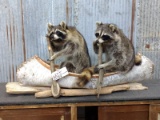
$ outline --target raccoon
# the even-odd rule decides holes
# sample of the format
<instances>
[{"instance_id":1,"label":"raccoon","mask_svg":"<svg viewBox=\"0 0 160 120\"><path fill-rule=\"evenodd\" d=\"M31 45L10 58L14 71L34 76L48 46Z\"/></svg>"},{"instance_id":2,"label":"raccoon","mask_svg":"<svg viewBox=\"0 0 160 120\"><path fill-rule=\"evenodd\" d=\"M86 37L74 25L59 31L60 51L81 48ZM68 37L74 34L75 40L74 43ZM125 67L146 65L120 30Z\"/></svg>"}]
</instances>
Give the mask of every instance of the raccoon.
<instances>
[{"instance_id":1,"label":"raccoon","mask_svg":"<svg viewBox=\"0 0 160 120\"><path fill-rule=\"evenodd\" d=\"M104 53L106 57L104 62L96 67L95 72L99 72L97 70L101 68L102 68L107 72L117 72L126 73L132 69L132 68L135 64L135 60L137 63L141 61L137 61L135 59L135 51L133 46L129 39L128 39L122 31L122 30L118 28L115 24L109 24L97 23L97 28L95 33L96 39L96 41L94 41L93 45L95 53L98 54L98 44L102 44L103 52Z\"/></svg>"},{"instance_id":2,"label":"raccoon","mask_svg":"<svg viewBox=\"0 0 160 120\"><path fill-rule=\"evenodd\" d=\"M69 72L80 73L86 68L90 66L90 57L88 53L88 50L85 39L83 37L80 33L75 27L69 26L64 22L61 22L59 25L55 26L51 25L53 24L48 24L48 32L46 36L48 37L51 44L51 47L55 53L54 54L50 59L51 60L55 60L56 58L64 56L65 58L65 60L60 64L60 68L61 68L65 66Z\"/></svg>"},{"instance_id":3,"label":"raccoon","mask_svg":"<svg viewBox=\"0 0 160 120\"><path fill-rule=\"evenodd\" d=\"M102 64L94 66L84 69L85 70L81 73L81 77L84 81L88 81L90 80L92 75L96 73L98 73L100 68L103 68L105 73L108 72L119 72L123 74L124 74L131 70L134 65L140 65L141 63L141 55L139 54L135 56L135 53L134 48L132 44L129 40L124 34L121 29L120 29L114 24L109 24L97 23L97 28L95 33L96 39L93 43L93 48L96 54L98 54L99 44L102 44L103 53L105 54L106 59ZM83 86L83 80L82 82L81 80L80 85L82 84Z\"/></svg>"}]
</instances>

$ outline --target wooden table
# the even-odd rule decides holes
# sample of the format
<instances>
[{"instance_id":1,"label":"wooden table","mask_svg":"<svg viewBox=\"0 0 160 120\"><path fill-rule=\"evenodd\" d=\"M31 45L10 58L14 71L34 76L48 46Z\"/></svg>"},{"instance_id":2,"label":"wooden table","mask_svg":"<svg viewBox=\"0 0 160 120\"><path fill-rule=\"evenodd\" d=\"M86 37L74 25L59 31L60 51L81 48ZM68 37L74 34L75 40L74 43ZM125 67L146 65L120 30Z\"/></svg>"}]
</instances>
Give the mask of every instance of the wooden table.
<instances>
[{"instance_id":1,"label":"wooden table","mask_svg":"<svg viewBox=\"0 0 160 120\"><path fill-rule=\"evenodd\" d=\"M152 81L148 81L144 82L144 85L148 86L150 88L148 90L138 91L128 91L116 92L110 95L101 95L99 99L96 98L96 96L92 96L70 97L61 97L58 99L51 98L37 99L32 95L10 95L5 93L5 83L1 83L0 86L0 120L54 120L77 120L77 108L89 106L89 107L94 106L97 108L98 120L115 120L119 119L126 120L156 120L160 119L160 114L159 116L160 110L160 82L159 80L156 80Z\"/></svg>"}]
</instances>

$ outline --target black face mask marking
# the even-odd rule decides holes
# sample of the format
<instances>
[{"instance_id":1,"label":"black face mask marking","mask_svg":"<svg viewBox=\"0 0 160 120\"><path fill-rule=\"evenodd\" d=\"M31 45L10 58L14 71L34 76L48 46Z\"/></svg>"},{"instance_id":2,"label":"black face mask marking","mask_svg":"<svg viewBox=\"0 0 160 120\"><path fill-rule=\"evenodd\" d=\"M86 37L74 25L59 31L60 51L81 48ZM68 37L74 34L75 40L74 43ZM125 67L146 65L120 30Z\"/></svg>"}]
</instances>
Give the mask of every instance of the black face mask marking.
<instances>
[{"instance_id":1,"label":"black face mask marking","mask_svg":"<svg viewBox=\"0 0 160 120\"><path fill-rule=\"evenodd\" d=\"M95 35L98 39L99 36L99 33L95 33Z\"/></svg>"},{"instance_id":2,"label":"black face mask marking","mask_svg":"<svg viewBox=\"0 0 160 120\"><path fill-rule=\"evenodd\" d=\"M49 36L50 40L56 42L61 42L65 39L66 35L64 32L57 29L56 30L51 32Z\"/></svg>"},{"instance_id":3,"label":"black face mask marking","mask_svg":"<svg viewBox=\"0 0 160 120\"><path fill-rule=\"evenodd\" d=\"M56 34L59 38L64 39L66 35L63 33L59 31L56 31Z\"/></svg>"},{"instance_id":4,"label":"black face mask marking","mask_svg":"<svg viewBox=\"0 0 160 120\"><path fill-rule=\"evenodd\" d=\"M105 40L103 41L107 40L111 40L111 37L107 35L103 35L102 38L102 40Z\"/></svg>"}]
</instances>

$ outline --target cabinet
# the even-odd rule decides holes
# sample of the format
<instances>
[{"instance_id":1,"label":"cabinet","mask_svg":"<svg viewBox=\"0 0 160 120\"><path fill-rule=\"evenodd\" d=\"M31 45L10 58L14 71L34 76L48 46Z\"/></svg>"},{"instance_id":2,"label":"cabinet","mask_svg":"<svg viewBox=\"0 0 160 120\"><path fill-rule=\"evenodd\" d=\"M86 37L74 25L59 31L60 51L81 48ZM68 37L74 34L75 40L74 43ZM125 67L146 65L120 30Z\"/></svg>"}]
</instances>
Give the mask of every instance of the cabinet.
<instances>
[{"instance_id":1,"label":"cabinet","mask_svg":"<svg viewBox=\"0 0 160 120\"><path fill-rule=\"evenodd\" d=\"M97 100L96 96L89 96L69 97L61 97L58 99L49 98L41 99L37 99L32 95L10 95L5 92L5 82L4 84L0 83L0 120L160 120L160 87L160 82L159 80L157 81L149 82L149 83L145 85L149 87L149 89L148 90L142 91L136 91L120 92L114 93L110 95L103 95ZM82 116L83 118L79 119L80 116L77 115L78 111L80 107L86 108L84 113L86 117ZM139 99L136 100L135 97Z\"/></svg>"},{"instance_id":2,"label":"cabinet","mask_svg":"<svg viewBox=\"0 0 160 120\"><path fill-rule=\"evenodd\" d=\"M53 104L33 105L17 105L11 106L13 105L5 106L0 106L0 120L79 120L78 115L77 116L78 111L77 108L82 107L86 107L85 114L86 112L85 118L80 119L83 120L160 120L160 101L141 101L129 102L125 101L127 102L105 102L85 103L73 103L57 104Z\"/></svg>"}]
</instances>

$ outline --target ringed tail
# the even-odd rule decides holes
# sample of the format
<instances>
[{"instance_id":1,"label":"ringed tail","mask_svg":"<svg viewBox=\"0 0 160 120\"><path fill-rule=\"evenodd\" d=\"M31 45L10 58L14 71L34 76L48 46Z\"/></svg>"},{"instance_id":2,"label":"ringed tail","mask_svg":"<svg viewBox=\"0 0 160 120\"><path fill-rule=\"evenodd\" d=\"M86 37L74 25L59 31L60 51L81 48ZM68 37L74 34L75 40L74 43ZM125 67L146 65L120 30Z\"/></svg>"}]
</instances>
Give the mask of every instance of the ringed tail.
<instances>
[{"instance_id":1,"label":"ringed tail","mask_svg":"<svg viewBox=\"0 0 160 120\"><path fill-rule=\"evenodd\" d=\"M94 67L90 67L85 69L81 72L79 79L78 77L78 83L76 84L80 87L83 87L85 85L90 81L92 76L94 72Z\"/></svg>"}]
</instances>

